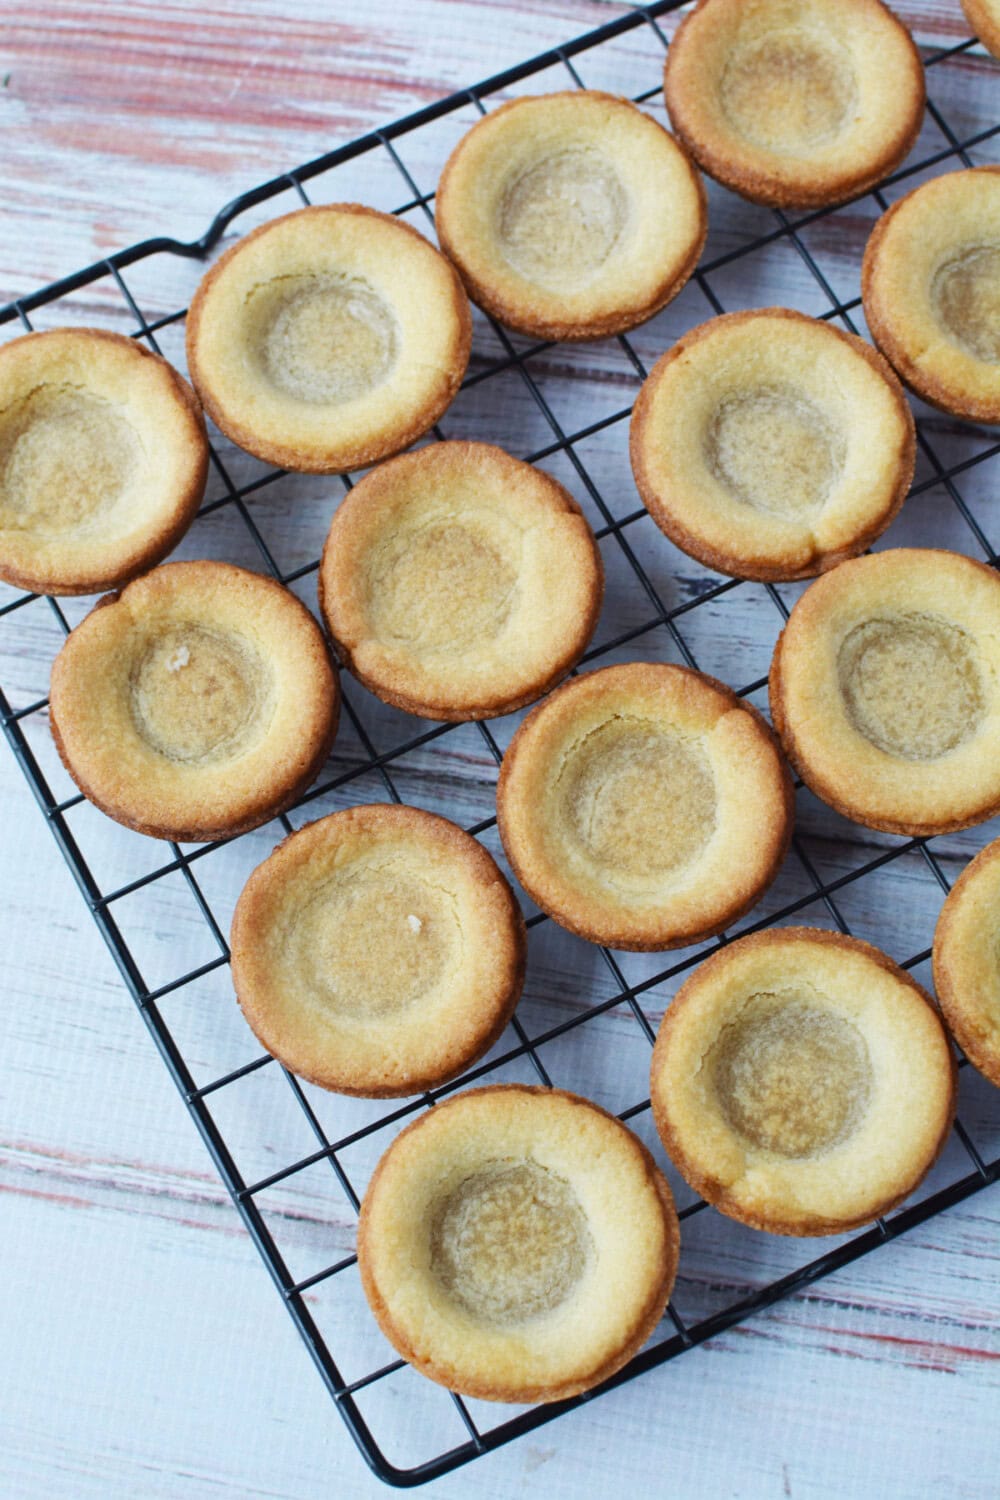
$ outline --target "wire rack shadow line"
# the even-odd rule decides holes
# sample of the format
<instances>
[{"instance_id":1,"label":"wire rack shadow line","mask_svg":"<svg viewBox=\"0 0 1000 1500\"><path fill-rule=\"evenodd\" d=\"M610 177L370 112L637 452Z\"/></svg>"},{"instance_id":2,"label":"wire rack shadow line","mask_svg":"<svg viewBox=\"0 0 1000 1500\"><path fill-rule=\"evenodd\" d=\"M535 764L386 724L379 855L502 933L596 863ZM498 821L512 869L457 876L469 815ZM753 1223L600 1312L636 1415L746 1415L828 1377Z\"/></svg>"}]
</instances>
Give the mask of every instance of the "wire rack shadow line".
<instances>
[{"instance_id":1,"label":"wire rack shadow line","mask_svg":"<svg viewBox=\"0 0 1000 1500\"><path fill-rule=\"evenodd\" d=\"M532 1022L520 1013L488 1059L444 1089L330 1123L316 1094L265 1054L232 1060L203 1076L200 1050L178 1034L171 1006L224 970L229 958L212 873L240 840L196 847L164 846L153 869L94 870L76 819L87 808L79 794L58 794L45 756L47 700L43 673L40 682L0 693L4 731L48 824L226 1187L353 1438L377 1476L393 1486L416 1486L538 1427L597 1394L509 1415L501 1408L487 1414L433 1386L434 1399L446 1405L454 1439L430 1452L400 1453L398 1425L404 1403L374 1399L399 1378L429 1386L377 1343L360 1360L352 1327L328 1326L317 1312L322 1296L356 1274L352 1227L361 1193L357 1152L377 1156L395 1127L459 1087L522 1069L524 1078L588 1090L557 1066L558 1048L613 1021L619 1043L637 1048L643 1080L662 998L714 944L635 970L620 955L599 949L589 994ZM587 666L634 647L711 672L698 622L744 597L769 615L772 637L786 620L790 603L780 588L703 577L687 595L672 598L660 572L645 560L637 538L648 519L641 508L618 513L588 452L606 434L622 434L631 408L621 402L622 388L636 389L651 364L638 333L606 341L621 366L613 409L577 423L553 397L540 361L557 346L514 340L500 325L483 323L491 343L467 376L463 391L508 378L538 429L530 460L559 458L589 512L599 539L637 606L587 653ZM668 39L658 20L682 0L636 7L595 30L256 186L224 207L197 241L150 238L0 308L0 321L32 329L31 313L109 278L137 337L159 350L158 334L183 320L184 307L147 318L122 272L158 257L204 258L240 216L290 189L308 205L307 184L373 151L393 164L401 201L395 212L432 219L433 190L408 166L406 145L422 131L461 111L484 113L491 97L549 70L562 77L557 87L585 86L593 65L616 43L637 33L650 47L649 67L659 72ZM690 1307L673 1304L656 1338L602 1389L619 1386L878 1248L1000 1178L1000 1157L959 1120L949 1171L923 1197L811 1259L727 1272L710 1256L703 1271L689 1277ZM462 822L479 837L494 834L493 791L504 731L488 725L408 727L393 734L370 720L365 697L347 682L343 708L353 746L279 823L284 833L340 798L406 800L412 765L436 767L446 798L462 797L471 785L483 795ZM753 912L740 932L798 918L856 931L856 889L897 869L941 899L955 855L919 838L855 846L851 857L832 858L829 842L800 833L788 858L795 877L765 912ZM726 268L780 245L790 255L816 297L818 314L854 329L860 298L838 294L810 238L829 213L799 215L760 211L751 215L754 232L703 260L693 279L706 316L726 310ZM257 508L286 476L273 469L240 481L235 451L216 443L211 453L219 494L204 505L196 527L229 515L262 568L287 584L307 584L319 565L315 556L284 566ZM924 473L912 495L935 489L948 497L961 544L997 564L987 528L962 491L965 479L1000 452L985 435L973 455L942 452L934 421L920 421ZM188 904L206 945L189 967L153 972L129 925L130 902L169 889ZM291 1188L316 1171L343 1208L338 1251L304 1271L283 1239L290 1214L273 1211L269 1196ZM224 1119L224 1102L240 1090L265 1085L280 1089L297 1123L296 1146L245 1165L242 1141ZM884 190L932 167L964 165L1000 132L1000 123L957 132L934 101L929 108L939 141L875 192L876 205L885 208ZM39 610L57 640L72 624L61 602L18 593L0 604L0 627ZM927 69L968 65L971 38L925 55ZM639 1130L649 1122L649 1099L641 1087L614 1107ZM720 1221L697 1199L680 1206L687 1227ZM912 970L927 961L929 931L922 929L903 964ZM744 695L758 694L767 678L737 659ZM538 912L528 916L533 943L552 936L552 923ZM631 96L652 101L659 87L646 87Z\"/></svg>"}]
</instances>

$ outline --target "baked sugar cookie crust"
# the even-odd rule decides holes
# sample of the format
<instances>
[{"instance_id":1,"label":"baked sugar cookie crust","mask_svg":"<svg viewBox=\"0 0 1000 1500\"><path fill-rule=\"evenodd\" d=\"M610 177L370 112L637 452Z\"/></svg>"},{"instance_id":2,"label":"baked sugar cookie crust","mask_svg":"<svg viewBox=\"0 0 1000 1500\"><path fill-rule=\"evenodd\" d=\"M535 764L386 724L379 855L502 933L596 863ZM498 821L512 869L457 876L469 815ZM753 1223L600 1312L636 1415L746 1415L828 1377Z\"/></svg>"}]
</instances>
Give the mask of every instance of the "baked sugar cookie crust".
<instances>
[{"instance_id":1,"label":"baked sugar cookie crust","mask_svg":"<svg viewBox=\"0 0 1000 1500\"><path fill-rule=\"evenodd\" d=\"M187 317L187 356L190 373L207 412L225 434L246 451L277 466L312 473L339 473L363 467L400 451L429 430L456 396L465 372L471 347L471 315L462 285L448 261L417 231L399 219L356 203L305 208L257 227L221 256L199 284Z\"/></svg>"},{"instance_id":2,"label":"baked sugar cookie crust","mask_svg":"<svg viewBox=\"0 0 1000 1500\"><path fill-rule=\"evenodd\" d=\"M891 549L846 562L813 583L798 600L777 643L771 665L769 691L772 719L789 760L813 792L843 815L872 828L918 837L969 827L1000 811L1000 579L991 567L959 554L936 549Z\"/></svg>"},{"instance_id":3,"label":"baked sugar cookie crust","mask_svg":"<svg viewBox=\"0 0 1000 1500\"><path fill-rule=\"evenodd\" d=\"M451 153L436 194L436 225L442 248L458 268L472 301L509 327L534 337L567 340L595 339L630 329L651 317L679 293L695 268L708 231L704 185L684 150L664 128L626 99L597 91L575 90L509 101L480 120Z\"/></svg>"},{"instance_id":4,"label":"baked sugar cookie crust","mask_svg":"<svg viewBox=\"0 0 1000 1500\"><path fill-rule=\"evenodd\" d=\"M297 598L276 582L233 565L202 561L166 564L100 601L67 638L51 669L50 724L60 758L85 797L118 822L153 837L206 842L257 827L292 804L320 772L336 735L340 690L319 626Z\"/></svg>"},{"instance_id":5,"label":"baked sugar cookie crust","mask_svg":"<svg viewBox=\"0 0 1000 1500\"><path fill-rule=\"evenodd\" d=\"M877 221L867 243L862 268L862 299L873 339L907 385L927 403L966 420L1000 423L1000 167L989 166L948 173L929 180L898 201Z\"/></svg>"},{"instance_id":6,"label":"baked sugar cookie crust","mask_svg":"<svg viewBox=\"0 0 1000 1500\"><path fill-rule=\"evenodd\" d=\"M657 525L677 546L709 567L736 577L775 582L812 576L867 548L892 522L908 493L915 462L915 427L905 396L888 363L864 340L789 309L769 308L722 315L687 332L654 366L635 403L630 432L630 457L639 494Z\"/></svg>"},{"instance_id":7,"label":"baked sugar cookie crust","mask_svg":"<svg viewBox=\"0 0 1000 1500\"><path fill-rule=\"evenodd\" d=\"M564 678L581 657L596 627L603 593L603 569L597 544L575 500L557 480L489 444L443 441L391 460L364 477L337 509L324 549L319 578L320 607L339 655L352 673L381 699L408 712L436 720L459 721L496 717L534 701Z\"/></svg>"},{"instance_id":8,"label":"baked sugar cookie crust","mask_svg":"<svg viewBox=\"0 0 1000 1500\"><path fill-rule=\"evenodd\" d=\"M236 905L231 936L233 981L243 1013L263 1045L299 1076L335 1092L373 1097L408 1096L439 1085L469 1066L498 1039L515 1008L523 982L526 942L523 918L509 886L486 849L448 820L409 806L373 804L336 812L289 835L252 874Z\"/></svg>"},{"instance_id":9,"label":"baked sugar cookie crust","mask_svg":"<svg viewBox=\"0 0 1000 1500\"><path fill-rule=\"evenodd\" d=\"M674 35L665 66L664 90L671 123L702 169L725 186L753 201L777 207L812 208L838 203L861 194L900 165L915 143L924 117L925 87L922 61L906 28L880 0L701 0Z\"/></svg>"},{"instance_id":10,"label":"baked sugar cookie crust","mask_svg":"<svg viewBox=\"0 0 1000 1500\"><path fill-rule=\"evenodd\" d=\"M676 1275L680 1231L669 1187L644 1145L618 1120L586 1099L557 1089L503 1085L468 1091L440 1104L402 1131L381 1159L363 1200L358 1231L358 1257L364 1291L382 1331L402 1356L425 1375L455 1391L489 1401L548 1402L587 1391L622 1367L650 1336L662 1316Z\"/></svg>"},{"instance_id":11,"label":"baked sugar cookie crust","mask_svg":"<svg viewBox=\"0 0 1000 1500\"><path fill-rule=\"evenodd\" d=\"M943 904L933 939L933 971L936 992L946 1023L973 1065L991 1082L1000 1088L1000 954L997 937L1000 902L1000 840L993 840L965 867Z\"/></svg>"},{"instance_id":12,"label":"baked sugar cookie crust","mask_svg":"<svg viewBox=\"0 0 1000 1500\"><path fill-rule=\"evenodd\" d=\"M872 1222L908 1197L937 1160L950 1131L955 1112L956 1066L945 1032L928 996L906 972L873 946L838 933L808 928L786 928L754 933L711 955L686 981L667 1009L653 1052L650 1094L656 1125L668 1153L690 1185L721 1212L755 1228L799 1237L841 1232Z\"/></svg>"},{"instance_id":13,"label":"baked sugar cookie crust","mask_svg":"<svg viewBox=\"0 0 1000 1500\"><path fill-rule=\"evenodd\" d=\"M680 947L717 933L750 908L774 880L791 839L793 812L792 780L764 717L719 681L677 665L632 662L581 675L564 685L531 712L518 729L504 757L497 789L498 827L509 861L526 892L557 922L590 941L636 952Z\"/></svg>"},{"instance_id":14,"label":"baked sugar cookie crust","mask_svg":"<svg viewBox=\"0 0 1000 1500\"><path fill-rule=\"evenodd\" d=\"M0 348L0 578L20 589L59 595L88 594L121 585L157 563L177 544L196 514L204 494L208 460L204 418L190 385L163 359L130 338L95 328L61 328L18 338Z\"/></svg>"},{"instance_id":15,"label":"baked sugar cookie crust","mask_svg":"<svg viewBox=\"0 0 1000 1500\"><path fill-rule=\"evenodd\" d=\"M1000 5L997 0L961 0L962 8L971 28L987 50L995 57L1000 58Z\"/></svg>"}]
</instances>

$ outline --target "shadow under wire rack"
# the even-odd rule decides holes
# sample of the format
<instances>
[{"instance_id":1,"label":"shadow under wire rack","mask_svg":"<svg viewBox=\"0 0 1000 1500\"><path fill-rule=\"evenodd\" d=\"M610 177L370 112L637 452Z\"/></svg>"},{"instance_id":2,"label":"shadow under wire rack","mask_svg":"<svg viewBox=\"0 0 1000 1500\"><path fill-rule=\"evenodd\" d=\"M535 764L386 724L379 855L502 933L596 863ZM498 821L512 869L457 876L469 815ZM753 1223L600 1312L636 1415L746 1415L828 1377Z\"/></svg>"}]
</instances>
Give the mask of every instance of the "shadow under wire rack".
<instances>
[{"instance_id":1,"label":"shadow under wire rack","mask_svg":"<svg viewBox=\"0 0 1000 1500\"><path fill-rule=\"evenodd\" d=\"M3 729L81 891L230 1195L352 1436L373 1470L390 1485L415 1485L441 1475L599 1395L514 1411L449 1395L396 1359L363 1304L353 1246L357 1204L376 1161L402 1123L456 1089L481 1081L531 1081L574 1088L612 1109L645 1140L669 1175L683 1221L681 1270L667 1318L645 1349L601 1390L623 1384L864 1255L1000 1179L1000 1097L961 1058L959 1118L942 1160L914 1199L871 1228L824 1241L822 1253L732 1224L693 1196L664 1158L652 1128L647 1091L649 1052L660 1016L687 971L722 942L765 926L799 920L868 938L926 981L934 919L954 876L998 827L927 840L876 835L848 824L798 787L796 840L774 889L722 937L672 955L613 954L572 938L526 903L530 936L527 986L515 1019L485 1059L455 1082L409 1101L345 1100L310 1087L259 1050L239 1018L228 979L225 928L243 880L283 834L337 807L386 798L441 810L482 840L504 867L493 814L496 770L521 714L487 724L418 726L345 679L343 730L320 780L289 813L253 834L211 845L163 844L120 829L91 809L62 772L48 734L46 684L54 651L92 601L44 599L5 588L0 596ZM861 249L874 220L893 200L935 172L995 161L1000 153L1000 127L989 110L997 67L967 40L924 52L929 96L924 133L902 169L856 203L796 215L752 206L709 183L709 243L689 287L648 325L597 345L568 347L524 339L476 313L472 361L462 390L433 437L479 437L547 467L575 492L600 542L608 583L604 613L584 666L631 659L672 660L718 675L762 708L772 644L803 585L762 585L714 576L676 551L639 507L626 462L630 404L656 357L690 326L737 307L786 304L864 333L858 285ZM249 190L224 207L198 241L150 238L0 309L6 334L75 321L118 326L183 368L182 319L204 261L228 236L299 205L359 198L397 214L433 238L433 187L448 152L479 115L518 93L593 86L628 96L665 122L660 75L679 0L659 0ZM334 506L352 481L291 475L256 462L213 433L210 491L179 555L220 556L264 570L313 603L319 551ZM913 490L887 544L932 542L998 563L995 482L1000 446L989 433L917 406L919 463Z\"/></svg>"}]
</instances>

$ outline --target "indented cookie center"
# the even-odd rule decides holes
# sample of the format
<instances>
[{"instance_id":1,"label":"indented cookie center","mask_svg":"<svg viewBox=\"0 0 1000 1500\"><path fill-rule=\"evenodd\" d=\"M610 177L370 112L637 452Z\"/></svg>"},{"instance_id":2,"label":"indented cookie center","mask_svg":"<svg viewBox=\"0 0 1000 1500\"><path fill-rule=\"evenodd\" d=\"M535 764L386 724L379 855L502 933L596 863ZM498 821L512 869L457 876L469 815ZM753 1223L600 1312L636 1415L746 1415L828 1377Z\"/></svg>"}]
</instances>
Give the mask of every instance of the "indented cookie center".
<instances>
[{"instance_id":1,"label":"indented cookie center","mask_svg":"<svg viewBox=\"0 0 1000 1500\"><path fill-rule=\"evenodd\" d=\"M391 1017L407 1009L441 985L458 954L460 938L452 903L447 894L428 882L388 866L362 867L327 882L296 915L290 938L291 983L305 978L312 995L335 1015L358 1018Z\"/></svg>"},{"instance_id":2,"label":"indented cookie center","mask_svg":"<svg viewBox=\"0 0 1000 1500\"><path fill-rule=\"evenodd\" d=\"M757 1148L790 1158L801 1158L824 1152L847 1138L863 1117L871 1095L873 1075L867 1045L862 1035L848 1020L794 992L756 994L750 997L738 1019L724 1028L709 1057L716 1094L725 1117L734 1130Z\"/></svg>"},{"instance_id":3,"label":"indented cookie center","mask_svg":"<svg viewBox=\"0 0 1000 1500\"><path fill-rule=\"evenodd\" d=\"M135 477L142 459L141 445L132 426L109 402L69 386L42 386L0 415L0 526L59 534L82 529L112 507Z\"/></svg>"},{"instance_id":4,"label":"indented cookie center","mask_svg":"<svg viewBox=\"0 0 1000 1500\"><path fill-rule=\"evenodd\" d=\"M762 389L754 392L727 397L717 408L704 435L705 460L711 473L737 500L753 508L791 520L807 520L816 515L827 501L844 468L846 442L819 408L805 398L775 390Z\"/></svg>"},{"instance_id":5,"label":"indented cookie center","mask_svg":"<svg viewBox=\"0 0 1000 1500\"><path fill-rule=\"evenodd\" d=\"M586 283L606 263L622 231L629 207L626 192L613 166L593 146L575 146L550 154L523 171L508 185L501 198L496 226L501 247L510 264L528 279L553 290L571 290Z\"/></svg>"},{"instance_id":6,"label":"indented cookie center","mask_svg":"<svg viewBox=\"0 0 1000 1500\"><path fill-rule=\"evenodd\" d=\"M417 650L460 645L464 648L494 639L501 631L510 613L518 575L516 560L510 558L503 539L490 537L485 526L464 523L461 519L447 519L427 525L418 530L402 532L390 551L381 557L368 582L367 600L374 631L381 640L403 643Z\"/></svg>"},{"instance_id":7,"label":"indented cookie center","mask_svg":"<svg viewBox=\"0 0 1000 1500\"><path fill-rule=\"evenodd\" d=\"M130 707L136 731L151 747L170 760L193 764L235 758L263 731L270 689L270 673L251 642L241 637L191 624L168 627L151 643L130 678Z\"/></svg>"},{"instance_id":8,"label":"indented cookie center","mask_svg":"<svg viewBox=\"0 0 1000 1500\"><path fill-rule=\"evenodd\" d=\"M487 1164L448 1193L432 1213L430 1232L431 1271L453 1300L480 1321L497 1324L517 1323L552 1311L565 1302L584 1274L593 1247L585 1215L571 1186L563 1178L531 1161L498 1160Z\"/></svg>"},{"instance_id":9,"label":"indented cookie center","mask_svg":"<svg viewBox=\"0 0 1000 1500\"><path fill-rule=\"evenodd\" d=\"M968 246L936 271L931 288L932 303L941 324L963 349L977 359L991 363L1000 363L1000 244Z\"/></svg>"},{"instance_id":10,"label":"indented cookie center","mask_svg":"<svg viewBox=\"0 0 1000 1500\"><path fill-rule=\"evenodd\" d=\"M985 695L976 646L966 633L946 620L928 614L916 613L871 619L855 627L844 639L838 655L839 682L849 717L855 728L870 742L888 754L912 760L935 760L973 737L985 712Z\"/></svg>"},{"instance_id":11,"label":"indented cookie center","mask_svg":"<svg viewBox=\"0 0 1000 1500\"><path fill-rule=\"evenodd\" d=\"M721 107L740 136L772 152L794 154L826 144L844 129L854 109L858 89L849 54L835 41L803 28L782 28L738 43L728 60L720 82Z\"/></svg>"},{"instance_id":12,"label":"indented cookie center","mask_svg":"<svg viewBox=\"0 0 1000 1500\"><path fill-rule=\"evenodd\" d=\"M368 394L386 381L398 357L399 333L394 311L364 279L346 276L292 275L278 278L256 289L248 301L249 334L267 379L280 390L300 401L315 404L341 404Z\"/></svg>"},{"instance_id":13,"label":"indented cookie center","mask_svg":"<svg viewBox=\"0 0 1000 1500\"><path fill-rule=\"evenodd\" d=\"M590 733L569 757L562 776L564 807L570 827L593 860L606 868L609 880L622 875L640 880L668 875L698 858L715 829L716 791L712 770L702 748L638 719L614 719Z\"/></svg>"}]
</instances>

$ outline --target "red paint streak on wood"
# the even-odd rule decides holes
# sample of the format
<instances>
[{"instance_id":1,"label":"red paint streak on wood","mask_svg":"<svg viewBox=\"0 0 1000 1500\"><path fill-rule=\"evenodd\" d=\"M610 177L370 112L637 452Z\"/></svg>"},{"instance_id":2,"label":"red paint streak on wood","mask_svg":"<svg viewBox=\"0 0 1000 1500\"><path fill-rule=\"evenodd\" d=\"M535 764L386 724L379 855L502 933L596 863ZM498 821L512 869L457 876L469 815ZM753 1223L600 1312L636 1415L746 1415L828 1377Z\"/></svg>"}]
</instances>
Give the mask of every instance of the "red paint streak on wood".
<instances>
[{"instance_id":1,"label":"red paint streak on wood","mask_svg":"<svg viewBox=\"0 0 1000 1500\"><path fill-rule=\"evenodd\" d=\"M76 1196L37 1189L0 1183L0 1193L46 1202L55 1206L83 1209L92 1209L106 1207L106 1205ZM224 1234L234 1238L243 1237L245 1232L242 1223L234 1219L229 1222L215 1222L173 1215L163 1212L150 1211L145 1204L143 1209L150 1217L166 1222L199 1231L208 1231Z\"/></svg>"},{"instance_id":2,"label":"red paint streak on wood","mask_svg":"<svg viewBox=\"0 0 1000 1500\"><path fill-rule=\"evenodd\" d=\"M953 1363L928 1358L924 1359L914 1358L905 1358L902 1362L907 1368L919 1370L926 1370L941 1374L947 1374L956 1375L958 1371ZM861 1351L848 1349L838 1345L826 1344L821 1346L827 1352L836 1356L854 1359L864 1362L871 1360L871 1355Z\"/></svg>"},{"instance_id":3,"label":"red paint streak on wood","mask_svg":"<svg viewBox=\"0 0 1000 1500\"><path fill-rule=\"evenodd\" d=\"M976 1361L1000 1361L1000 1351L965 1345L942 1343L928 1339L909 1338L898 1335L886 1334L864 1331L852 1332L851 1336L870 1342L898 1347L904 1351L924 1351L928 1357L932 1354L942 1357L948 1356L955 1361L971 1360ZM837 1330L825 1330L832 1333Z\"/></svg>"},{"instance_id":4,"label":"red paint streak on wood","mask_svg":"<svg viewBox=\"0 0 1000 1500\"><path fill-rule=\"evenodd\" d=\"M237 16L200 9L196 16L181 6L67 4L64 0L56 23L26 21L9 29L3 49L24 101L105 108L113 91L115 109L186 121L239 117L248 122L275 124L275 108L287 110L301 125L304 100L320 105L315 123L328 125L330 102L353 97L370 101L373 92L405 92L431 98L449 91L449 48L440 46L435 65L427 51L421 58L424 76L417 81L412 64L418 39L409 34L405 16L374 15L368 25L359 25L320 11L313 19L288 10ZM553 39L613 17L618 6L549 6ZM490 11L507 10L524 22L525 5L493 0ZM425 19L445 32L444 6L439 17ZM115 76L108 80L108 55L115 59ZM258 105L243 97L234 109L233 100L245 90Z\"/></svg>"},{"instance_id":5,"label":"red paint streak on wood","mask_svg":"<svg viewBox=\"0 0 1000 1500\"><path fill-rule=\"evenodd\" d=\"M206 1221L152 1206L159 1199L179 1207L192 1204L225 1210L231 1202L221 1182L212 1174L197 1174L162 1166L93 1158L77 1153L26 1144L19 1148L26 1156L41 1158L41 1162L0 1156L0 1166L37 1177L48 1172L73 1179L90 1176L93 1180L87 1184L96 1193L132 1197L142 1205L140 1212L174 1223L231 1234L242 1234L242 1225L225 1213L218 1221ZM288 1201L271 1205L270 1216L287 1224L316 1227L351 1236L355 1227L354 1214L344 1205L332 1201L322 1213ZM83 1198L53 1191L26 1187L19 1183L0 1183L0 1191L43 1198L69 1206L92 1207L119 1207L102 1197ZM137 1172L172 1179L161 1183L136 1181L116 1175ZM210 1191L198 1190L202 1182ZM59 1162L65 1168L60 1175Z\"/></svg>"},{"instance_id":6,"label":"red paint streak on wood","mask_svg":"<svg viewBox=\"0 0 1000 1500\"><path fill-rule=\"evenodd\" d=\"M96 1206L93 1202L76 1196L0 1183L0 1193L40 1200L63 1206L88 1209Z\"/></svg>"},{"instance_id":7,"label":"red paint streak on wood","mask_svg":"<svg viewBox=\"0 0 1000 1500\"><path fill-rule=\"evenodd\" d=\"M82 1167L119 1168L200 1181L215 1187L219 1186L218 1174L213 1171L198 1172L188 1169L180 1170L167 1164L139 1159L101 1158L20 1139L0 1142L0 1150L7 1150L35 1157ZM15 1165L0 1157L0 1165ZM33 1169L23 1163L17 1165Z\"/></svg>"},{"instance_id":8,"label":"red paint streak on wood","mask_svg":"<svg viewBox=\"0 0 1000 1500\"><path fill-rule=\"evenodd\" d=\"M825 1352L838 1358L870 1363L876 1358L870 1350L852 1348L843 1343L826 1342L815 1345ZM954 1363L936 1359L906 1358L900 1362L907 1368L932 1370L937 1373L958 1374ZM739 1337L771 1339L782 1346L786 1342L782 1336L768 1333L766 1329L751 1324L734 1326L729 1332ZM856 1330L836 1330L832 1333L843 1338L858 1338L863 1339L867 1336ZM704 1347L711 1348L719 1341L712 1339ZM814 1331L814 1325L809 1325L809 1331ZM724 1345L720 1345L720 1349L724 1350Z\"/></svg>"},{"instance_id":9,"label":"red paint streak on wood","mask_svg":"<svg viewBox=\"0 0 1000 1500\"><path fill-rule=\"evenodd\" d=\"M156 1213L155 1217L183 1227L199 1231L208 1231L225 1235L231 1238L244 1238L246 1232L241 1221L234 1218L226 1222L213 1222Z\"/></svg>"},{"instance_id":10,"label":"red paint streak on wood","mask_svg":"<svg viewBox=\"0 0 1000 1500\"><path fill-rule=\"evenodd\" d=\"M882 1333L856 1328L842 1328L822 1323L796 1321L794 1326L810 1333L826 1335L830 1341L821 1344L825 1351L839 1357L869 1361L880 1357L884 1347L884 1356L899 1355L903 1364L910 1368L931 1370L938 1373L957 1374L963 1365L984 1363L989 1365L1000 1360L1000 1350L927 1338ZM740 1337L784 1340L783 1335L773 1335L765 1325L751 1323L735 1326L730 1332ZM874 1347L851 1348L851 1341Z\"/></svg>"}]
</instances>

